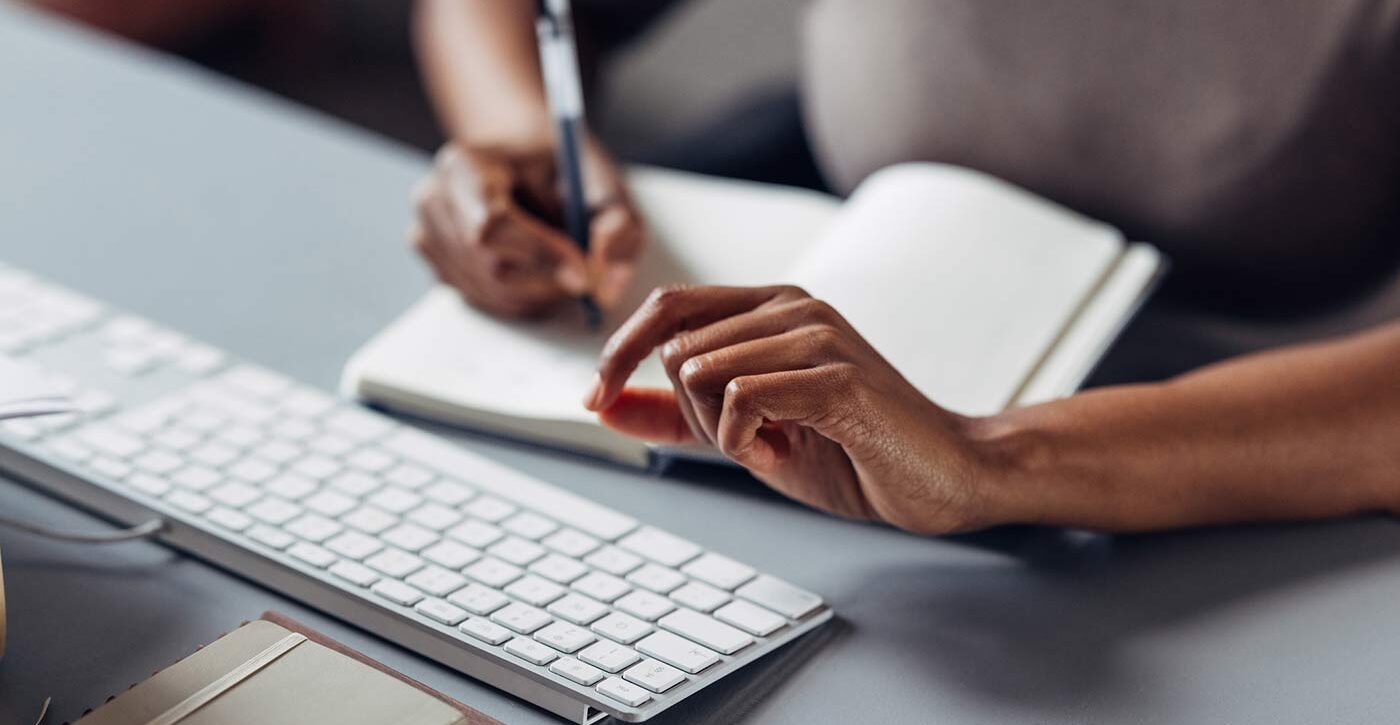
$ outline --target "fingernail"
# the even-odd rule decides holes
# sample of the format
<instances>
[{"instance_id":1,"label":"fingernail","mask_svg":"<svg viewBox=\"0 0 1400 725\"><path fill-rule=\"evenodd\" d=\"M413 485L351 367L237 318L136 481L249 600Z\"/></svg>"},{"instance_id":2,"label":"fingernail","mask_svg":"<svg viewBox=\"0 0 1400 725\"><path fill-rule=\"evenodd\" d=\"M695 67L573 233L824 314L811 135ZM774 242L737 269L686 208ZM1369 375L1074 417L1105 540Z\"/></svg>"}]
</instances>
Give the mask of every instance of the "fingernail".
<instances>
[{"instance_id":1,"label":"fingernail","mask_svg":"<svg viewBox=\"0 0 1400 725\"><path fill-rule=\"evenodd\" d=\"M597 411L600 405L603 392L603 383L600 375L595 373L592 384L588 392L584 397L583 402L584 406L589 410Z\"/></svg>"},{"instance_id":2,"label":"fingernail","mask_svg":"<svg viewBox=\"0 0 1400 725\"><path fill-rule=\"evenodd\" d=\"M587 282L586 275L573 265L560 265L556 271L556 282L567 292L574 295L581 295L587 291Z\"/></svg>"}]
</instances>

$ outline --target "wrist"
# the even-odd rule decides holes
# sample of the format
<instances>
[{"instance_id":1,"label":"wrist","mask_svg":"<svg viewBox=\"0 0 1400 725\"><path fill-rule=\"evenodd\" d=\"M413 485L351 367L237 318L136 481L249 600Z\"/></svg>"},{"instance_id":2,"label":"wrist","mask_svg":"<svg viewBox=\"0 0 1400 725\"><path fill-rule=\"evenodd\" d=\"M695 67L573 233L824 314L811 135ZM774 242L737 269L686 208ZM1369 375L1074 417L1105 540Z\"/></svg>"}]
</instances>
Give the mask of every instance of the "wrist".
<instances>
[{"instance_id":1,"label":"wrist","mask_svg":"<svg viewBox=\"0 0 1400 725\"><path fill-rule=\"evenodd\" d=\"M976 486L978 528L1009 524L1038 523L1067 523L1059 520L1067 515L1065 498L1072 495L1064 483L1074 478L1064 473L1065 465L1053 435L1035 424L1035 417L1022 414L1016 409L988 416L970 419L965 422L965 431L979 462Z\"/></svg>"}]
</instances>

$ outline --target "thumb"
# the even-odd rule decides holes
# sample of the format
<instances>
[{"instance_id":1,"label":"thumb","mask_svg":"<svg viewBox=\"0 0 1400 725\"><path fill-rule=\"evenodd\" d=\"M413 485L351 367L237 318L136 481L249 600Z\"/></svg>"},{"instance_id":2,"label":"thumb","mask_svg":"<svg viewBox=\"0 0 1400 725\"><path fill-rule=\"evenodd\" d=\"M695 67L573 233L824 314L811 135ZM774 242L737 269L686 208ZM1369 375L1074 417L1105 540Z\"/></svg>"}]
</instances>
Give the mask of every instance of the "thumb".
<instances>
[{"instance_id":1,"label":"thumb","mask_svg":"<svg viewBox=\"0 0 1400 725\"><path fill-rule=\"evenodd\" d=\"M607 426L627 435L655 442L681 444L697 442L678 404L675 393L670 389L650 388L625 388L611 405L599 411L599 419Z\"/></svg>"}]
</instances>

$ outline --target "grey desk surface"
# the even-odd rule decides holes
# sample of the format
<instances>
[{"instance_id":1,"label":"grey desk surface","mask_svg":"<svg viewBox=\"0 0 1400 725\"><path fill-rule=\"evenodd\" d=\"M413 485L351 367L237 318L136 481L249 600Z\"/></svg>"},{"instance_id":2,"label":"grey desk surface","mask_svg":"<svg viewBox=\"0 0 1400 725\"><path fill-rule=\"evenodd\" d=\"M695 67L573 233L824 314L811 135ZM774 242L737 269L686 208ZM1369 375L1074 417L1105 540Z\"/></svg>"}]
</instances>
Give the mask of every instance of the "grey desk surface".
<instances>
[{"instance_id":1,"label":"grey desk surface","mask_svg":"<svg viewBox=\"0 0 1400 725\"><path fill-rule=\"evenodd\" d=\"M840 614L839 622L672 712L666 722L1291 722L1395 720L1400 706L1400 527L1385 518L1303 526L1253 527L1072 543L1052 532L1004 532L972 540L929 540L834 520L786 503L742 476L711 472L657 478L483 440L463 439L465 445L676 532L709 543L824 594ZM408 216L407 191L425 167L422 157L163 59L14 11L0 2L0 256L320 386L331 387L346 354L420 294L427 279L401 243ZM148 543L87 550L0 531L10 600L11 648L0 667L0 722L28 722L45 694L55 697L54 723L68 719L265 609L282 610L506 722L548 723L552 716L211 566ZM14 483L0 479L0 510L60 526L96 527L96 520Z\"/></svg>"}]
</instances>

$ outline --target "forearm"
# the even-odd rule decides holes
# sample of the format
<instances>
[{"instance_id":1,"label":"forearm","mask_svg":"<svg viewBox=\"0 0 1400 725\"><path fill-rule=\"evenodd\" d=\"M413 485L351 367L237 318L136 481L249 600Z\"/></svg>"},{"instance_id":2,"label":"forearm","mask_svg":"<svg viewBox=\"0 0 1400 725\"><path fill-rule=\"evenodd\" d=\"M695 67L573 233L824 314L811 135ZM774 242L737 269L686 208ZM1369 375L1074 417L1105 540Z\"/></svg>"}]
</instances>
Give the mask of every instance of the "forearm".
<instances>
[{"instance_id":1,"label":"forearm","mask_svg":"<svg viewBox=\"0 0 1400 725\"><path fill-rule=\"evenodd\" d=\"M551 132L539 66L534 27L535 3L518 0L419 0L414 23L415 42L426 86L440 120L451 137L477 145L529 148L549 145Z\"/></svg>"},{"instance_id":2,"label":"forearm","mask_svg":"<svg viewBox=\"0 0 1400 725\"><path fill-rule=\"evenodd\" d=\"M1009 520L1036 521L1108 530L1142 530L1230 521L1315 518L1400 508L1400 323L1354 337L1249 356L1204 368L1165 383L1108 388L995 416L978 423L978 430L1003 464L993 503Z\"/></svg>"}]
</instances>

